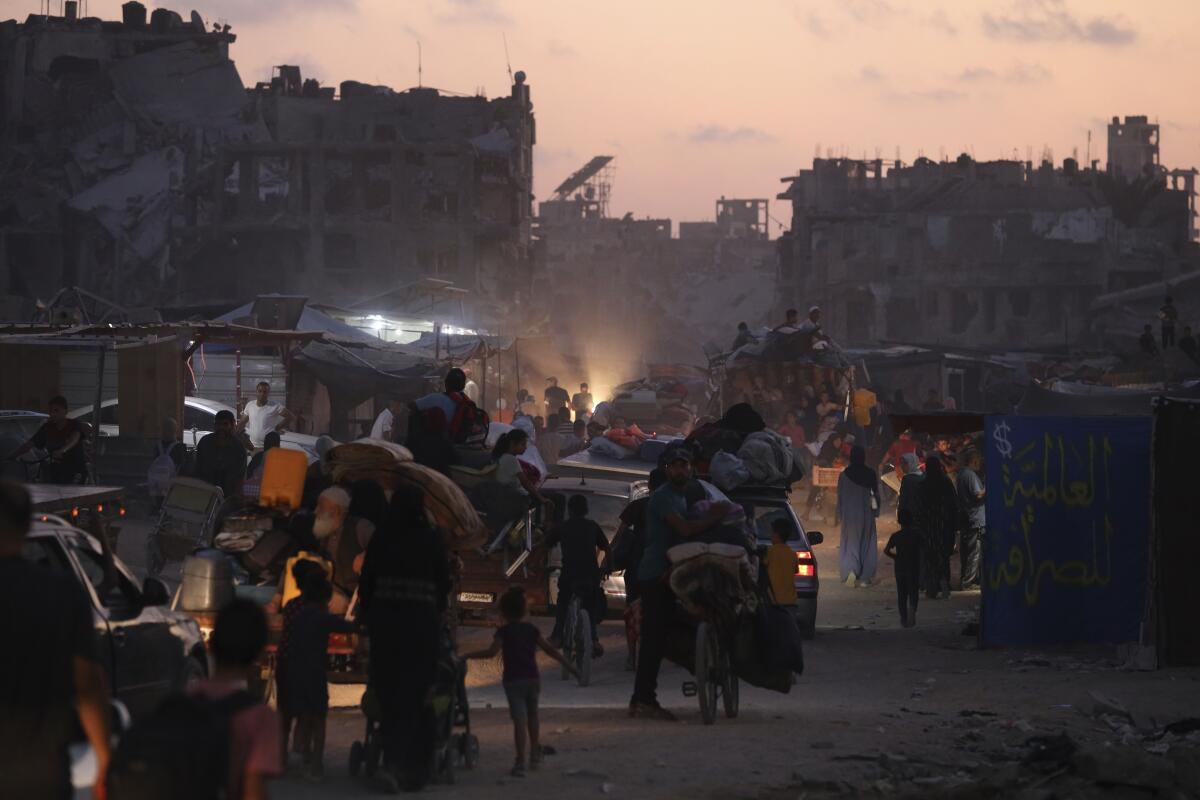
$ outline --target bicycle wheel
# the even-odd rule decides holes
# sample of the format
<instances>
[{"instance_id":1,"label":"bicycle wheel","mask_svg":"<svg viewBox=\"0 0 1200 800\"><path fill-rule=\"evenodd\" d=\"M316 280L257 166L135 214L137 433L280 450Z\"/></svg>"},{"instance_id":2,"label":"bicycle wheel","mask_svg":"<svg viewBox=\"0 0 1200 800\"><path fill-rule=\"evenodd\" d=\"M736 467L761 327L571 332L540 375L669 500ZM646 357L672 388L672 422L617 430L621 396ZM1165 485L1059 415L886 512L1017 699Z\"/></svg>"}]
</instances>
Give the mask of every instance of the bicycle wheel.
<instances>
[{"instance_id":1,"label":"bicycle wheel","mask_svg":"<svg viewBox=\"0 0 1200 800\"><path fill-rule=\"evenodd\" d=\"M587 687L590 682L590 675L593 656L593 645L590 618L586 610L580 609L576 618L575 633L575 663L578 673L578 686Z\"/></svg>"},{"instance_id":2,"label":"bicycle wheel","mask_svg":"<svg viewBox=\"0 0 1200 800\"><path fill-rule=\"evenodd\" d=\"M701 622L697 628L695 650L695 679L702 720L705 725L712 725L715 721L716 713L718 670L715 648L715 633L709 624Z\"/></svg>"},{"instance_id":3,"label":"bicycle wheel","mask_svg":"<svg viewBox=\"0 0 1200 800\"><path fill-rule=\"evenodd\" d=\"M733 671L728 653L723 651L721 656L722 690L723 707L726 717L732 719L738 715L739 707L739 680Z\"/></svg>"},{"instance_id":4,"label":"bicycle wheel","mask_svg":"<svg viewBox=\"0 0 1200 800\"><path fill-rule=\"evenodd\" d=\"M564 616L562 631L562 650L565 662L571 663L574 657L575 637L575 630L579 608L578 599L573 597ZM561 670L561 680L567 680L570 676L570 670L564 665Z\"/></svg>"}]
</instances>

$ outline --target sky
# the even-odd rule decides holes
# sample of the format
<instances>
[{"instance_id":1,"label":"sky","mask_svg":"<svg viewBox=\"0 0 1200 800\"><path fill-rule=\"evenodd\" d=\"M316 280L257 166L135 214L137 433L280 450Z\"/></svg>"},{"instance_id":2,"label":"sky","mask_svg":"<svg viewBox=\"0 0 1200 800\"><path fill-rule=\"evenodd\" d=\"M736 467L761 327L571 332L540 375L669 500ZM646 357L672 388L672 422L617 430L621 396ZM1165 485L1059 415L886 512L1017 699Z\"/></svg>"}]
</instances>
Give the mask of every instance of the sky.
<instances>
[{"instance_id":1,"label":"sky","mask_svg":"<svg viewBox=\"0 0 1200 800\"><path fill-rule=\"evenodd\" d=\"M781 178L809 165L815 153L891 159L954 157L965 151L980 159L1041 157L1048 149L1058 162L1076 152L1084 160L1092 131L1091 158L1105 159L1106 125L1113 115L1146 115L1162 124L1162 163L1170 167L1200 166L1200 113L1193 82L1200 69L1200 3L1195 0L836 0L592 0L192 0L205 20L226 20L239 37L230 52L245 84L268 78L272 64L299 63L306 75L334 85L346 78L406 88L417 84L418 41L421 47L424 85L464 93L508 94L508 68L526 71L537 118L535 193L544 200L561 180L597 153L616 156L611 212L686 220L711 219L718 196L771 198L771 216L786 225L790 211L774 201ZM37 0L0 0L0 18L21 17L38 7ZM119 18L119 0L87 0L89 15ZM186 17L191 7L161 2Z\"/></svg>"}]
</instances>

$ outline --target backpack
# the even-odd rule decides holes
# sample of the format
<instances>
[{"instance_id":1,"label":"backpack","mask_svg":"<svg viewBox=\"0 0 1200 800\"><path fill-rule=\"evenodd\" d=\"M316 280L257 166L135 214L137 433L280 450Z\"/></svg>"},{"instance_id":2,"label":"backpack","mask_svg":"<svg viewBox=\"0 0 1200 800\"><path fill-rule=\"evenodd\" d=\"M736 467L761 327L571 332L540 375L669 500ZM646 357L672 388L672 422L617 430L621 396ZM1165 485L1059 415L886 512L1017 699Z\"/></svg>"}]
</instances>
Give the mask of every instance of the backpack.
<instances>
[{"instance_id":1,"label":"backpack","mask_svg":"<svg viewBox=\"0 0 1200 800\"><path fill-rule=\"evenodd\" d=\"M490 424L490 418L488 414L477 406L471 399L464 394L455 392L450 394L456 405L455 412L453 418L449 423L449 432L451 441L456 444L477 444L481 445L486 441Z\"/></svg>"},{"instance_id":2,"label":"backpack","mask_svg":"<svg viewBox=\"0 0 1200 800\"><path fill-rule=\"evenodd\" d=\"M149 466L147 474L147 481L150 494L154 497L164 497L168 494L172 481L178 476L178 468L170 454L171 448L164 449L161 441L157 444L158 454Z\"/></svg>"},{"instance_id":3,"label":"backpack","mask_svg":"<svg viewBox=\"0 0 1200 800\"><path fill-rule=\"evenodd\" d=\"M229 798L230 748L232 718L238 712L253 706L258 702L246 691L238 691L217 700L181 693L168 696L152 714L134 725L122 738L112 758L107 779L108 797L112 800L208 800Z\"/></svg>"}]
</instances>

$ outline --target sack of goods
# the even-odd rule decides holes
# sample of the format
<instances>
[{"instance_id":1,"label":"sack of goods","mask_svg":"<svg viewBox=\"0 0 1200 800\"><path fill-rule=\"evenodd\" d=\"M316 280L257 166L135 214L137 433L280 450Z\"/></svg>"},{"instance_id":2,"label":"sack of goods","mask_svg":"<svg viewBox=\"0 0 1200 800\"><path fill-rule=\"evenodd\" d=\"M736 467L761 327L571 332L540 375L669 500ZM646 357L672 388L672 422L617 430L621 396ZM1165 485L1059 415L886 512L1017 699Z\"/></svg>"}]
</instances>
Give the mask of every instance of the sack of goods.
<instances>
[{"instance_id":1,"label":"sack of goods","mask_svg":"<svg viewBox=\"0 0 1200 800\"><path fill-rule=\"evenodd\" d=\"M794 462L791 443L787 438L771 430L764 430L748 435L736 455L741 458L749 472L752 481L757 484L774 485L790 483Z\"/></svg>"}]
</instances>

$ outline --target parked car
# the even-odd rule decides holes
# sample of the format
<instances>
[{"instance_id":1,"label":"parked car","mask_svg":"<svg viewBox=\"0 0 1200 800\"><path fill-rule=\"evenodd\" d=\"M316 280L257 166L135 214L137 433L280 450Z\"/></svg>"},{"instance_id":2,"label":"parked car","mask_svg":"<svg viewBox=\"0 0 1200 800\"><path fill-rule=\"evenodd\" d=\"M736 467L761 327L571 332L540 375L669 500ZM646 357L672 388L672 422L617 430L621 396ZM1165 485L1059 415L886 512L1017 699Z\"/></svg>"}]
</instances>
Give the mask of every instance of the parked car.
<instances>
[{"instance_id":1,"label":"parked car","mask_svg":"<svg viewBox=\"0 0 1200 800\"><path fill-rule=\"evenodd\" d=\"M772 486L748 486L729 492L730 499L743 507L749 520L753 523L760 552L772 544L772 523L780 517L789 521L793 532L787 543L796 551L798 562L795 583L798 600L798 619L802 634L809 639L815 634L819 582L817 561L811 547L823 542L823 534L817 531L807 532L790 503L787 488Z\"/></svg>"},{"instance_id":2,"label":"parked car","mask_svg":"<svg viewBox=\"0 0 1200 800\"><path fill-rule=\"evenodd\" d=\"M45 422L49 416L39 412L19 410L0 410L0 459L4 459L7 454L29 440ZM0 478L25 482L31 481L36 478L39 456L32 452L27 452L16 460L0 460Z\"/></svg>"},{"instance_id":3,"label":"parked car","mask_svg":"<svg viewBox=\"0 0 1200 800\"><path fill-rule=\"evenodd\" d=\"M215 430L215 416L219 411L228 410L237 418L238 412L231 407L211 399L189 396L184 398L184 413L181 425L182 440L189 449L194 449L201 438ZM118 398L112 398L101 403L98 436L119 436L118 407ZM315 445L318 437L286 431L281 434L281 447L305 451L311 463L317 460ZM94 410L92 406L83 406L68 413L71 418L91 423Z\"/></svg>"},{"instance_id":4,"label":"parked car","mask_svg":"<svg viewBox=\"0 0 1200 800\"><path fill-rule=\"evenodd\" d=\"M91 606L102 663L110 679L112 695L123 702L135 719L151 711L167 694L207 675L206 651L198 624L188 615L170 610L167 587L155 578L148 578L140 587L129 568L115 556L106 557L97 539L52 514L37 517L24 544L24 557L51 570L69 575L79 582ZM105 583L107 557L111 558L112 580Z\"/></svg>"}]
</instances>

